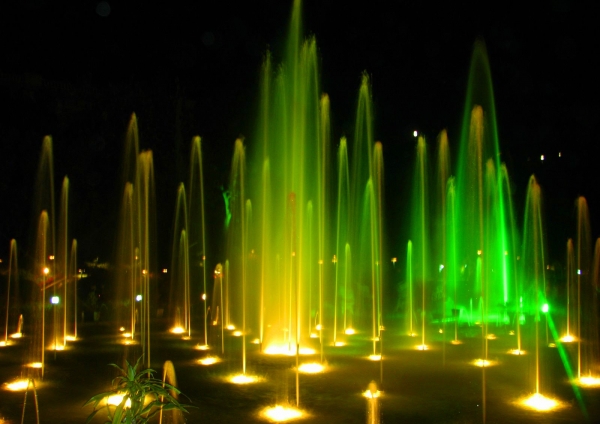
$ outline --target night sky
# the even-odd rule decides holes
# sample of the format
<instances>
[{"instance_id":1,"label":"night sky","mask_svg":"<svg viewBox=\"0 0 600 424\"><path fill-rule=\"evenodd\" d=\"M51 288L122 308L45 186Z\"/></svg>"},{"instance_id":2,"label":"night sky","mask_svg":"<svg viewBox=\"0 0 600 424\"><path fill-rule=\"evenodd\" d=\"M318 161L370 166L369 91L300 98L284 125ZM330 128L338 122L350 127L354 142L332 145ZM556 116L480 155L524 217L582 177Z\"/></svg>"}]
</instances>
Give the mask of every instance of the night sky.
<instances>
[{"instance_id":1,"label":"night sky","mask_svg":"<svg viewBox=\"0 0 600 424\"><path fill-rule=\"evenodd\" d=\"M242 134L251 150L261 60L267 48L281 58L292 3L278 0L205 2L177 2L179 6L149 2L21 0L4 3L0 17L0 257L6 258L10 240L16 238L24 257L31 248L32 199L43 136L53 135L56 189L66 174L71 182L71 237L78 239L81 260L110 260L115 239L120 195L119 179L126 126L133 111L138 117L141 147L153 150L157 180L159 243L168 247L178 182L187 180L189 145L194 134L203 137L211 215L218 221L224 216L219 187L227 185L234 140ZM441 130L447 128L451 144L458 142L472 45L479 36L485 41L491 66L502 155L514 180L516 215L521 216L528 177L535 173L543 191L551 257L562 261L567 238L575 235L574 203L578 195L586 196L591 210L593 238L600 236L600 196L596 156L600 117L598 71L599 42L597 18L591 7L575 1L503 2L457 1L443 7L428 1L370 1L354 7L350 2L305 1L304 26L307 34L316 34L321 56L322 89L331 96L334 140L345 134L351 138L358 85L363 70L371 75L376 115L376 139L383 141L388 204L399 205L408 203L415 141L411 132L417 128L432 142ZM402 211L389 210L390 230L403 225Z\"/></svg>"}]
</instances>

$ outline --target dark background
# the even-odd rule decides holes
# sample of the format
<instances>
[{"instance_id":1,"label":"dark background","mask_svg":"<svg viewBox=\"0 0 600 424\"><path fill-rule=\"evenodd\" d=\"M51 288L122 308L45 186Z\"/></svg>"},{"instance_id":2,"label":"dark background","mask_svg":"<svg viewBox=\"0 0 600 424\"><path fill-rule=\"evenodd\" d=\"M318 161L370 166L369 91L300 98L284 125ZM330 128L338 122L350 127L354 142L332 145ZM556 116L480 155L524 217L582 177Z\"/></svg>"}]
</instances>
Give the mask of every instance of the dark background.
<instances>
[{"instance_id":1,"label":"dark background","mask_svg":"<svg viewBox=\"0 0 600 424\"><path fill-rule=\"evenodd\" d=\"M70 237L78 239L80 260L112 261L121 191L119 182L125 132L132 111L138 115L141 148L154 150L159 225L160 265L168 265L176 190L180 181L187 181L191 137L199 134L203 139L212 243L217 244L224 211L219 187L227 185L234 140L241 134L252 147L260 65L266 48L281 58L292 3L278 0L161 3L136 1L121 2L27 0L3 2L0 16L0 258L7 258L10 238L18 241L21 255L27 257L31 242L33 192L43 136L53 136L56 191L66 174L71 184ZM410 190L415 141L411 131L418 129L432 142L444 127L456 149L463 110L470 57L475 39L485 39L491 66L502 155L514 182L516 215L522 217L527 180L534 172L542 187L551 260L563 260L567 238L575 236L575 199L584 194L590 206L593 237L598 237L600 197L597 185L597 140L599 131L598 74L599 39L596 15L584 2L567 1L519 2L455 1L442 5L428 1L371 1L359 4L327 0L304 2L304 26L307 33L316 35L321 55L322 87L331 96L334 139L352 135L356 95L363 70L371 75L376 115L376 139L383 141L390 236L402 234ZM407 240L392 242L392 253Z\"/></svg>"}]
</instances>

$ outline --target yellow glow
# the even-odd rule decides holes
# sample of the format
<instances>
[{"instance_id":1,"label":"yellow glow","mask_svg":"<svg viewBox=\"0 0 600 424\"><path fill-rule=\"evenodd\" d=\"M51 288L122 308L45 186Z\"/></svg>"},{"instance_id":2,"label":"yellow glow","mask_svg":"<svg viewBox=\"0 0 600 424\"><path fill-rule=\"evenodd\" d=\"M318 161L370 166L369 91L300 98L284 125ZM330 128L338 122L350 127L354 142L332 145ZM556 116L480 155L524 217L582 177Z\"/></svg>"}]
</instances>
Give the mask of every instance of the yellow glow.
<instances>
[{"instance_id":1,"label":"yellow glow","mask_svg":"<svg viewBox=\"0 0 600 424\"><path fill-rule=\"evenodd\" d=\"M258 378L254 376L251 376L243 374L239 374L229 378L229 381L235 384L246 384L253 383L259 380L258 379Z\"/></svg>"},{"instance_id":2,"label":"yellow glow","mask_svg":"<svg viewBox=\"0 0 600 424\"><path fill-rule=\"evenodd\" d=\"M131 337L131 333L127 332L122 334L124 336L122 337L129 338Z\"/></svg>"},{"instance_id":3,"label":"yellow glow","mask_svg":"<svg viewBox=\"0 0 600 424\"><path fill-rule=\"evenodd\" d=\"M577 380L579 385L589 387L593 387L600 386L600 378L596 377L594 377L590 375L591 376L583 376Z\"/></svg>"},{"instance_id":4,"label":"yellow glow","mask_svg":"<svg viewBox=\"0 0 600 424\"><path fill-rule=\"evenodd\" d=\"M65 350L65 346L63 345L52 345L50 348L50 350L54 350L61 351Z\"/></svg>"},{"instance_id":5,"label":"yellow glow","mask_svg":"<svg viewBox=\"0 0 600 424\"><path fill-rule=\"evenodd\" d=\"M535 394L520 401L523 406L540 411L548 411L562 407L562 405L559 401L552 399L546 397L539 393Z\"/></svg>"},{"instance_id":6,"label":"yellow glow","mask_svg":"<svg viewBox=\"0 0 600 424\"><path fill-rule=\"evenodd\" d=\"M235 328L236 327L232 324L230 324L226 326L226 329L229 330L234 330Z\"/></svg>"},{"instance_id":7,"label":"yellow glow","mask_svg":"<svg viewBox=\"0 0 600 424\"><path fill-rule=\"evenodd\" d=\"M200 350L209 350L209 346L207 345L201 345L199 344L195 346L195 349Z\"/></svg>"},{"instance_id":8,"label":"yellow glow","mask_svg":"<svg viewBox=\"0 0 600 424\"><path fill-rule=\"evenodd\" d=\"M207 297L205 293L203 293L201 297L202 297L202 300L206 300Z\"/></svg>"},{"instance_id":9,"label":"yellow glow","mask_svg":"<svg viewBox=\"0 0 600 424\"><path fill-rule=\"evenodd\" d=\"M524 355L526 352L522 350L516 349L510 349L508 353L515 355Z\"/></svg>"},{"instance_id":10,"label":"yellow glow","mask_svg":"<svg viewBox=\"0 0 600 424\"><path fill-rule=\"evenodd\" d=\"M488 334L487 337L488 340L495 340L497 338L495 334Z\"/></svg>"},{"instance_id":11,"label":"yellow glow","mask_svg":"<svg viewBox=\"0 0 600 424\"><path fill-rule=\"evenodd\" d=\"M258 344L256 345L260 344L260 340L257 338L254 339L250 342L253 344Z\"/></svg>"},{"instance_id":12,"label":"yellow glow","mask_svg":"<svg viewBox=\"0 0 600 424\"><path fill-rule=\"evenodd\" d=\"M219 358L215 357L204 357L206 358L199 359L197 362L202 365L211 365L216 363L219 362Z\"/></svg>"},{"instance_id":13,"label":"yellow glow","mask_svg":"<svg viewBox=\"0 0 600 424\"><path fill-rule=\"evenodd\" d=\"M180 326L177 326L170 329L170 332L174 334L181 334L185 332L185 330L184 328Z\"/></svg>"},{"instance_id":14,"label":"yellow glow","mask_svg":"<svg viewBox=\"0 0 600 424\"><path fill-rule=\"evenodd\" d=\"M0 347L8 346L10 343L11 342L5 341L0 341Z\"/></svg>"},{"instance_id":15,"label":"yellow glow","mask_svg":"<svg viewBox=\"0 0 600 424\"><path fill-rule=\"evenodd\" d=\"M479 367L487 367L491 366L496 365L496 361L487 360L481 359L477 359L473 361L472 364Z\"/></svg>"},{"instance_id":16,"label":"yellow glow","mask_svg":"<svg viewBox=\"0 0 600 424\"><path fill-rule=\"evenodd\" d=\"M561 341L565 343L570 343L575 341L575 339L572 335L568 334L561 338Z\"/></svg>"},{"instance_id":17,"label":"yellow glow","mask_svg":"<svg viewBox=\"0 0 600 424\"><path fill-rule=\"evenodd\" d=\"M270 345L263 351L267 354L272 355L283 355L292 356L296 354L296 349L294 345L290 346L285 344L283 345ZM310 355L315 354L315 350L310 348L304 347L300 347L299 355Z\"/></svg>"},{"instance_id":18,"label":"yellow glow","mask_svg":"<svg viewBox=\"0 0 600 424\"><path fill-rule=\"evenodd\" d=\"M317 338L319 337L317 333L311 333L310 336L312 338Z\"/></svg>"},{"instance_id":19,"label":"yellow glow","mask_svg":"<svg viewBox=\"0 0 600 424\"><path fill-rule=\"evenodd\" d=\"M77 339L77 337L73 335L68 335L67 337L66 335L66 340L71 341L76 341Z\"/></svg>"},{"instance_id":20,"label":"yellow glow","mask_svg":"<svg viewBox=\"0 0 600 424\"><path fill-rule=\"evenodd\" d=\"M31 368L42 368L42 363L40 362L34 362L27 365Z\"/></svg>"},{"instance_id":21,"label":"yellow glow","mask_svg":"<svg viewBox=\"0 0 600 424\"><path fill-rule=\"evenodd\" d=\"M408 336L412 337L416 337L417 335L417 334L413 332L408 334L410 335Z\"/></svg>"},{"instance_id":22,"label":"yellow glow","mask_svg":"<svg viewBox=\"0 0 600 424\"><path fill-rule=\"evenodd\" d=\"M121 326L119 329L119 331L123 332L124 330L125 332L125 327Z\"/></svg>"},{"instance_id":23,"label":"yellow glow","mask_svg":"<svg viewBox=\"0 0 600 424\"><path fill-rule=\"evenodd\" d=\"M426 345L422 345L424 344L416 346L416 349L419 350L424 351L429 349L430 348Z\"/></svg>"},{"instance_id":24,"label":"yellow glow","mask_svg":"<svg viewBox=\"0 0 600 424\"><path fill-rule=\"evenodd\" d=\"M268 419L275 422L282 422L291 420L299 418L303 415L303 412L295 408L291 407L286 407L279 405L274 406L276 407L270 407L263 410L262 414Z\"/></svg>"},{"instance_id":25,"label":"yellow glow","mask_svg":"<svg viewBox=\"0 0 600 424\"><path fill-rule=\"evenodd\" d=\"M236 337L238 337L242 336L242 332L238 330L235 331L231 334Z\"/></svg>"},{"instance_id":26,"label":"yellow glow","mask_svg":"<svg viewBox=\"0 0 600 424\"><path fill-rule=\"evenodd\" d=\"M117 395L112 395L108 397L107 397L106 401L107 405L112 405L116 406L120 405L123 399L124 395L122 394L115 394ZM130 408L131 406L131 400L128 398L125 402L125 408Z\"/></svg>"},{"instance_id":27,"label":"yellow glow","mask_svg":"<svg viewBox=\"0 0 600 424\"><path fill-rule=\"evenodd\" d=\"M373 398L377 398L381 396L381 392L378 390L373 391L368 389L366 391L362 393L364 397L372 399Z\"/></svg>"},{"instance_id":28,"label":"yellow glow","mask_svg":"<svg viewBox=\"0 0 600 424\"><path fill-rule=\"evenodd\" d=\"M7 389L11 391L22 391L27 389L28 381L27 379L20 379L9 383L5 383L6 390Z\"/></svg>"},{"instance_id":29,"label":"yellow glow","mask_svg":"<svg viewBox=\"0 0 600 424\"><path fill-rule=\"evenodd\" d=\"M512 331L509 331L509 335L514 336L512 335L516 335L515 334L514 330L510 330Z\"/></svg>"},{"instance_id":30,"label":"yellow glow","mask_svg":"<svg viewBox=\"0 0 600 424\"><path fill-rule=\"evenodd\" d=\"M299 371L303 373L309 373L311 374L323 372L325 367L322 364L318 363L304 363L306 364L301 364L299 368Z\"/></svg>"},{"instance_id":31,"label":"yellow glow","mask_svg":"<svg viewBox=\"0 0 600 424\"><path fill-rule=\"evenodd\" d=\"M462 344L462 341L458 340L453 340L452 339L451 344L455 345L459 345Z\"/></svg>"},{"instance_id":32,"label":"yellow glow","mask_svg":"<svg viewBox=\"0 0 600 424\"><path fill-rule=\"evenodd\" d=\"M377 354L373 354L369 355L368 359L372 361L380 361L381 359L381 355Z\"/></svg>"},{"instance_id":33,"label":"yellow glow","mask_svg":"<svg viewBox=\"0 0 600 424\"><path fill-rule=\"evenodd\" d=\"M336 341L334 344L334 346L339 347L344 346L347 344L341 341Z\"/></svg>"},{"instance_id":34,"label":"yellow glow","mask_svg":"<svg viewBox=\"0 0 600 424\"><path fill-rule=\"evenodd\" d=\"M322 326L321 324L317 324L316 329L317 331L321 331L322 330Z\"/></svg>"},{"instance_id":35,"label":"yellow glow","mask_svg":"<svg viewBox=\"0 0 600 424\"><path fill-rule=\"evenodd\" d=\"M16 332L18 333L14 333L9 336L12 338L20 338L22 337L22 333L20 332Z\"/></svg>"},{"instance_id":36,"label":"yellow glow","mask_svg":"<svg viewBox=\"0 0 600 424\"><path fill-rule=\"evenodd\" d=\"M121 343L121 344L128 345L132 345L137 344L137 341L135 341L131 339L124 339Z\"/></svg>"},{"instance_id":37,"label":"yellow glow","mask_svg":"<svg viewBox=\"0 0 600 424\"><path fill-rule=\"evenodd\" d=\"M355 334L355 330L352 328L348 328L345 330L345 334L348 335L353 335Z\"/></svg>"}]
</instances>

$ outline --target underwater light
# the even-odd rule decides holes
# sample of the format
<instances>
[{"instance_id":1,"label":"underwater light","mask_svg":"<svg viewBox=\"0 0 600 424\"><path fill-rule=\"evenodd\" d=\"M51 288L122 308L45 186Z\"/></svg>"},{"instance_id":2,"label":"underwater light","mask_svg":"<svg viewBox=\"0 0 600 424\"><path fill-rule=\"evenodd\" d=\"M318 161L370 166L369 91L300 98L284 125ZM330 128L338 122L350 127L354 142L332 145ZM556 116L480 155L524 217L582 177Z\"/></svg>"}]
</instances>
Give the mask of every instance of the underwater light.
<instances>
[{"instance_id":1,"label":"underwater light","mask_svg":"<svg viewBox=\"0 0 600 424\"><path fill-rule=\"evenodd\" d=\"M430 348L426 345L422 344L421 345L417 345L416 348L418 350L424 351L429 349Z\"/></svg>"},{"instance_id":2,"label":"underwater light","mask_svg":"<svg viewBox=\"0 0 600 424\"><path fill-rule=\"evenodd\" d=\"M33 368L42 368L42 363L40 362L34 362L29 364L28 363L28 367Z\"/></svg>"},{"instance_id":3,"label":"underwater light","mask_svg":"<svg viewBox=\"0 0 600 424\"><path fill-rule=\"evenodd\" d=\"M26 390L28 385L28 380L26 379L19 379L9 383L5 383L4 386L5 386L7 390L14 391L19 391Z\"/></svg>"},{"instance_id":4,"label":"underwater light","mask_svg":"<svg viewBox=\"0 0 600 424\"><path fill-rule=\"evenodd\" d=\"M219 362L219 358L215 357L207 357L197 360L197 364L198 363L202 365L211 365L216 363Z\"/></svg>"},{"instance_id":5,"label":"underwater light","mask_svg":"<svg viewBox=\"0 0 600 424\"><path fill-rule=\"evenodd\" d=\"M274 406L276 407L270 407L263 410L262 414L269 420L277 422L281 422L299 418L303 415L302 411L292 407L286 407L279 405Z\"/></svg>"},{"instance_id":6,"label":"underwater light","mask_svg":"<svg viewBox=\"0 0 600 424\"><path fill-rule=\"evenodd\" d=\"M341 341L336 341L334 344L334 346L339 347L344 346L347 344Z\"/></svg>"},{"instance_id":7,"label":"underwater light","mask_svg":"<svg viewBox=\"0 0 600 424\"><path fill-rule=\"evenodd\" d=\"M589 375L590 376L584 376L580 377L577 381L579 385L587 387L593 387L600 386L600 378Z\"/></svg>"},{"instance_id":8,"label":"underwater light","mask_svg":"<svg viewBox=\"0 0 600 424\"><path fill-rule=\"evenodd\" d=\"M367 389L366 391L362 393L363 396L370 399L377 398L381 396L381 392L378 390L373 391L372 389Z\"/></svg>"},{"instance_id":9,"label":"underwater light","mask_svg":"<svg viewBox=\"0 0 600 424\"><path fill-rule=\"evenodd\" d=\"M243 374L239 374L229 378L229 381L235 384L247 384L255 382L258 380L255 376L251 376Z\"/></svg>"},{"instance_id":10,"label":"underwater light","mask_svg":"<svg viewBox=\"0 0 600 424\"><path fill-rule=\"evenodd\" d=\"M209 346L207 345L201 345L199 344L195 346L195 349L200 350L209 350Z\"/></svg>"},{"instance_id":11,"label":"underwater light","mask_svg":"<svg viewBox=\"0 0 600 424\"><path fill-rule=\"evenodd\" d=\"M496 362L494 361L487 360L481 359L477 359L473 361L472 364L479 367L487 367L491 366L496 365Z\"/></svg>"},{"instance_id":12,"label":"underwater light","mask_svg":"<svg viewBox=\"0 0 600 424\"><path fill-rule=\"evenodd\" d=\"M323 372L325 368L322 364L318 363L304 363L306 364L301 364L298 369L300 372L305 373L313 374Z\"/></svg>"},{"instance_id":13,"label":"underwater light","mask_svg":"<svg viewBox=\"0 0 600 424\"><path fill-rule=\"evenodd\" d=\"M106 404L109 405L119 406L123 400L124 396L123 394L116 394L114 395L108 396L106 400ZM128 398L126 399L124 407L126 408L130 408L131 406L131 400L132 399Z\"/></svg>"},{"instance_id":14,"label":"underwater light","mask_svg":"<svg viewBox=\"0 0 600 424\"><path fill-rule=\"evenodd\" d=\"M174 334L181 334L185 332L185 330L184 328L180 326L177 326L170 329L170 332Z\"/></svg>"},{"instance_id":15,"label":"underwater light","mask_svg":"<svg viewBox=\"0 0 600 424\"><path fill-rule=\"evenodd\" d=\"M372 361L380 361L381 359L381 355L379 354L373 354L369 355L368 359Z\"/></svg>"},{"instance_id":16,"label":"underwater light","mask_svg":"<svg viewBox=\"0 0 600 424\"><path fill-rule=\"evenodd\" d=\"M572 335L568 334L564 336L560 339L560 340L565 343L570 343L575 341L575 339Z\"/></svg>"},{"instance_id":17,"label":"underwater light","mask_svg":"<svg viewBox=\"0 0 600 424\"><path fill-rule=\"evenodd\" d=\"M9 336L12 338L20 338L24 335L20 332L16 332L18 333L14 333Z\"/></svg>"},{"instance_id":18,"label":"underwater light","mask_svg":"<svg viewBox=\"0 0 600 424\"><path fill-rule=\"evenodd\" d=\"M347 328L344 333L347 335L354 335L355 333L355 329L351 328Z\"/></svg>"},{"instance_id":19,"label":"underwater light","mask_svg":"<svg viewBox=\"0 0 600 424\"><path fill-rule=\"evenodd\" d=\"M509 354L518 355L524 355L525 353L526 352L520 349L512 349L508 351Z\"/></svg>"},{"instance_id":20,"label":"underwater light","mask_svg":"<svg viewBox=\"0 0 600 424\"><path fill-rule=\"evenodd\" d=\"M562 406L559 402L553 399L548 398L539 393L535 393L535 394L529 397L522 400L521 404L529 408L539 411L549 411L558 408Z\"/></svg>"}]
</instances>

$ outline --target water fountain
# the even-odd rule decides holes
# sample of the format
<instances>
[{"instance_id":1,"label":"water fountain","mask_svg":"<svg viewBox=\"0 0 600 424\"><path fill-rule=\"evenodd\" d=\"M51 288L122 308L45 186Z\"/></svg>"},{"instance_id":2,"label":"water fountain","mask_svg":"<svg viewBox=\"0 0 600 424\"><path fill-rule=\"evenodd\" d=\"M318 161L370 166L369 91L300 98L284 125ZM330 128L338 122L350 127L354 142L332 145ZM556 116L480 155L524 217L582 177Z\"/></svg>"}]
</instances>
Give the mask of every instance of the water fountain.
<instances>
[{"instance_id":1,"label":"water fountain","mask_svg":"<svg viewBox=\"0 0 600 424\"><path fill-rule=\"evenodd\" d=\"M192 140L189 187L181 183L177 192L170 275L170 320L192 338L192 323L202 322L204 329L198 348L220 349L221 358L205 357L219 375L238 367L245 383L255 369L266 370L262 388L279 378L282 391L259 398L243 389L233 393L257 407L274 399L295 398L296 410L302 401L316 409L316 378L300 377L302 349L318 350L320 370L347 389L354 374L383 383L383 334L386 338L386 396L410 396L427 391L430 379L437 393L462 405L476 404L478 409L465 412L466 419L483 420L502 413L498 386L514 385L518 391L532 392L539 408L542 393L566 393L558 387L564 369L555 369L558 350L564 368L576 363L578 380L596 375L598 366L597 301L600 243L593 255L586 199L577 199L577 233L568 243L565 305L558 296L549 307L550 284L543 217L542 189L534 176L530 180L524 213L514 210L509 172L501 160L490 71L483 42L475 44L457 158L450 159L452 137L443 130L436 144L436 161L428 161L432 148L421 134L416 136L413 198L404 202L412 213L410 240L398 240L386 231L383 157L386 144L376 142L370 77L363 73L359 84L354 133L340 139L336 156L332 140L329 97L321 93L316 41L313 37L303 40L299 1L295 3L284 64L277 66L268 52L263 63L259 116L255 137L235 141L229 186L223 193L228 213L225 223L225 253L214 269L214 282L207 281L203 159L199 136ZM118 321L129 329L128 341L140 348L149 367L151 340L160 336L151 323L155 310L156 253L153 154L139 149L137 118L133 115L127 132L122 205L117 256L118 299L124 299ZM36 353L41 353L41 370L44 374L45 326L48 282L64 274L63 344L67 335L67 284L75 275L77 244L73 242L69 267L67 249L68 178L64 181L58 243L62 257L49 264L48 254L54 252L53 206L40 213L35 267L41 293L36 299L42 329ZM386 412L378 401L383 394L373 382L367 391L368 422L376 423ZM553 332L553 316L564 322L575 343L565 344ZM275 347L293 359L271 365L264 355ZM387 295L399 291L398 314L386 314ZM212 388L221 386L212 379L189 374L183 382L196 378ZM406 249L406 261L389 260L388 252ZM456 387L457 394L451 393L453 379L470 381L468 389ZM400 268L404 286L396 291L395 267ZM498 372L509 365L523 373ZM422 396L412 403L424 405L430 400ZM191 312L197 307L203 311L201 320ZM419 408L400 398L403 408ZM524 215L521 232L516 224L519 215ZM397 384L405 378L417 387ZM294 388L287 383L294 368ZM58 326L54 319L53 334L56 343ZM276 405L275 413L284 413L283 405ZM239 330L239 338L225 330ZM416 350L413 345L416 336L421 340ZM256 337L259 348L248 343ZM324 366L330 358L335 366Z\"/></svg>"}]
</instances>

